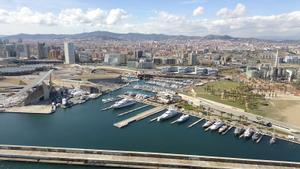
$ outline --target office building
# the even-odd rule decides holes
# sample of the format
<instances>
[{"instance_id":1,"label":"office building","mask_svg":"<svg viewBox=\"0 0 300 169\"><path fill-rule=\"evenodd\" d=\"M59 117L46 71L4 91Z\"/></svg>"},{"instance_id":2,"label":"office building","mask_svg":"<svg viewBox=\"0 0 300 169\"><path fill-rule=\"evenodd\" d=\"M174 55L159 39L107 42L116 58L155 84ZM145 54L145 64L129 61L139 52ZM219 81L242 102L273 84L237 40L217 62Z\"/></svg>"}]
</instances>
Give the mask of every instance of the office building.
<instances>
[{"instance_id":1,"label":"office building","mask_svg":"<svg viewBox=\"0 0 300 169\"><path fill-rule=\"evenodd\" d=\"M38 57L39 59L43 59L48 58L48 54L49 50L47 45L44 43L38 43Z\"/></svg>"},{"instance_id":2,"label":"office building","mask_svg":"<svg viewBox=\"0 0 300 169\"><path fill-rule=\"evenodd\" d=\"M64 45L65 62L65 64L75 64L75 49L74 44L69 42L65 42Z\"/></svg>"}]
</instances>

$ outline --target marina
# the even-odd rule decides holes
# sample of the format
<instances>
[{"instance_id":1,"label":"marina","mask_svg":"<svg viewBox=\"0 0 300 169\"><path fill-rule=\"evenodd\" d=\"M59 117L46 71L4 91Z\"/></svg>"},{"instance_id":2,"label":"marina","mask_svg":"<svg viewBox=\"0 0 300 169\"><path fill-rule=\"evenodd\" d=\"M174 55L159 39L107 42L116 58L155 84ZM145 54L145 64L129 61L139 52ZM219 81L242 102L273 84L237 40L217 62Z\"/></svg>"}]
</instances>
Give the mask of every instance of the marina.
<instances>
[{"instance_id":1,"label":"marina","mask_svg":"<svg viewBox=\"0 0 300 169\"><path fill-rule=\"evenodd\" d=\"M270 145L269 143L270 137L265 135L257 140L260 144L253 144L249 141L235 138L233 132L229 132L235 125L230 125L223 133L213 132L205 132L201 127L207 122L209 118L190 116L191 124L183 123L180 125L172 125L167 121L163 121L159 123L149 123L150 120L157 121L157 118L164 113L168 106L159 106L159 104L154 104L157 106L148 110L143 110L148 108L147 102L153 104L152 102L146 101L138 102L130 108L126 107L119 109L107 109L99 112L99 102L108 96L104 95L97 99L93 99L81 104L65 109L58 108L55 113L47 117L26 115L27 119L22 121L20 128L12 128L10 121L13 115L15 120L17 118L26 118L20 114L1 114L0 127L4 125L10 129L10 134L4 130L0 131L1 143L10 143L22 145L54 146L63 147L71 147L104 149L128 150L175 153L183 154L214 155L226 157L237 157L257 159L264 159L294 161L300 161L297 155L286 157L292 152L296 154L300 152L299 145L277 139L276 144ZM35 140L19 139L15 139L24 129L29 132L25 133L30 137L42 136ZM110 93L110 97L116 97L123 94L129 88L123 88ZM77 141L78 136L86 138L84 142ZM210 130L209 127L217 121L211 120L211 124L204 128ZM111 133L104 137L100 134L105 131ZM104 104L100 104L100 109L104 109L108 105ZM127 126L132 123L134 123L124 130L118 129ZM193 138L194 141L189 141L185 138ZM40 123L44 125L41 127L35 127ZM180 116L177 118L173 117L171 122L178 119ZM53 142L54 139L62 141L57 142ZM128 113L120 116L117 114ZM177 137L179 132L182 137ZM122 140L121 146L118 140ZM177 146L180 142L183 146ZM242 154L245 150L248 154ZM263 151L265 155L259 155ZM223 146L225 145L236 145L234 146ZM218 150L211 149L212 146ZM36 120L36 124L31 122ZM222 144L218 143L222 139ZM163 138L164 142L159 141ZM131 115L127 118L125 115ZM91 133L88 131L95 131ZM151 116L156 115L156 117Z\"/></svg>"}]
</instances>

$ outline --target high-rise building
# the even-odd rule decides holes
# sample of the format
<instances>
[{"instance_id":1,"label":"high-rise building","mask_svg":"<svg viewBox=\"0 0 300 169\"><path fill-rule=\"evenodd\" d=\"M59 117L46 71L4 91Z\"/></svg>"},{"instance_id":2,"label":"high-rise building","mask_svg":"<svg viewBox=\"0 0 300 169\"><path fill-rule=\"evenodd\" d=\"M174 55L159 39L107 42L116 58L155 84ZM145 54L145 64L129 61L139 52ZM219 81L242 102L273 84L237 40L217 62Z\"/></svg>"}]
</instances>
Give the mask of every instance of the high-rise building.
<instances>
[{"instance_id":1,"label":"high-rise building","mask_svg":"<svg viewBox=\"0 0 300 169\"><path fill-rule=\"evenodd\" d=\"M65 64L75 64L75 48L73 43L68 42L64 42L64 48L65 60Z\"/></svg>"},{"instance_id":2,"label":"high-rise building","mask_svg":"<svg viewBox=\"0 0 300 169\"><path fill-rule=\"evenodd\" d=\"M274 65L277 69L279 62L278 54L279 56L279 54L277 49L275 60L275 64Z\"/></svg>"},{"instance_id":3,"label":"high-rise building","mask_svg":"<svg viewBox=\"0 0 300 169\"><path fill-rule=\"evenodd\" d=\"M15 44L6 44L5 47L5 54L7 58L13 57L17 57L16 46Z\"/></svg>"},{"instance_id":4,"label":"high-rise building","mask_svg":"<svg viewBox=\"0 0 300 169\"><path fill-rule=\"evenodd\" d=\"M198 59L197 54L193 52L194 53L189 53L188 58L188 65L197 65L198 63Z\"/></svg>"},{"instance_id":5,"label":"high-rise building","mask_svg":"<svg viewBox=\"0 0 300 169\"><path fill-rule=\"evenodd\" d=\"M139 59L143 57L143 51L139 50L135 51L135 55L134 53L136 59Z\"/></svg>"},{"instance_id":6,"label":"high-rise building","mask_svg":"<svg viewBox=\"0 0 300 169\"><path fill-rule=\"evenodd\" d=\"M48 46L44 43L38 43L38 58L41 59L48 58L48 54L49 50Z\"/></svg>"}]
</instances>

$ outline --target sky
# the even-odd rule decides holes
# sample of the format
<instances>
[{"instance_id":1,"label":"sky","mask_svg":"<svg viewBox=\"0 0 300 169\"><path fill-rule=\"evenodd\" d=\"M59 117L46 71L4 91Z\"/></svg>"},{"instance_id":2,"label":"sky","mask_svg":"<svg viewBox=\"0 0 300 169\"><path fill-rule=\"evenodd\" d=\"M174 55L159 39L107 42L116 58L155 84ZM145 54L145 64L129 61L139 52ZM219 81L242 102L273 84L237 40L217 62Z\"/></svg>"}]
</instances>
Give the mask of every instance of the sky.
<instances>
[{"instance_id":1,"label":"sky","mask_svg":"<svg viewBox=\"0 0 300 169\"><path fill-rule=\"evenodd\" d=\"M239 37L282 37L291 38L300 37L300 0L147 0L47 0L0 0L0 35L8 35L21 33L42 34L50 33L61 34L70 34L95 31L108 31L120 33L126 33L130 32L139 33L158 33L174 35L191 35L204 36L209 34L228 35Z\"/></svg>"}]
</instances>

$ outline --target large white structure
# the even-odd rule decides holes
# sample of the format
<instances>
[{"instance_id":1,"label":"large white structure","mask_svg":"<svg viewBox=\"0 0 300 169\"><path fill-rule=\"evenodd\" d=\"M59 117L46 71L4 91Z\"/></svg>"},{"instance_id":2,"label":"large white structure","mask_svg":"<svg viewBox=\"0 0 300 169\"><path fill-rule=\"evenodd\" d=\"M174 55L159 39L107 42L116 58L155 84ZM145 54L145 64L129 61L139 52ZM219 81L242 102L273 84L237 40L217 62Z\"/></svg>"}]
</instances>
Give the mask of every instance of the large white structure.
<instances>
[{"instance_id":1,"label":"large white structure","mask_svg":"<svg viewBox=\"0 0 300 169\"><path fill-rule=\"evenodd\" d=\"M126 63L126 56L119 53L107 53L109 54L105 54L104 63L111 65L117 66L115 65L121 65Z\"/></svg>"},{"instance_id":2,"label":"large white structure","mask_svg":"<svg viewBox=\"0 0 300 169\"><path fill-rule=\"evenodd\" d=\"M65 60L65 64L75 64L75 48L73 43L68 42L64 42L64 48Z\"/></svg>"}]
</instances>

